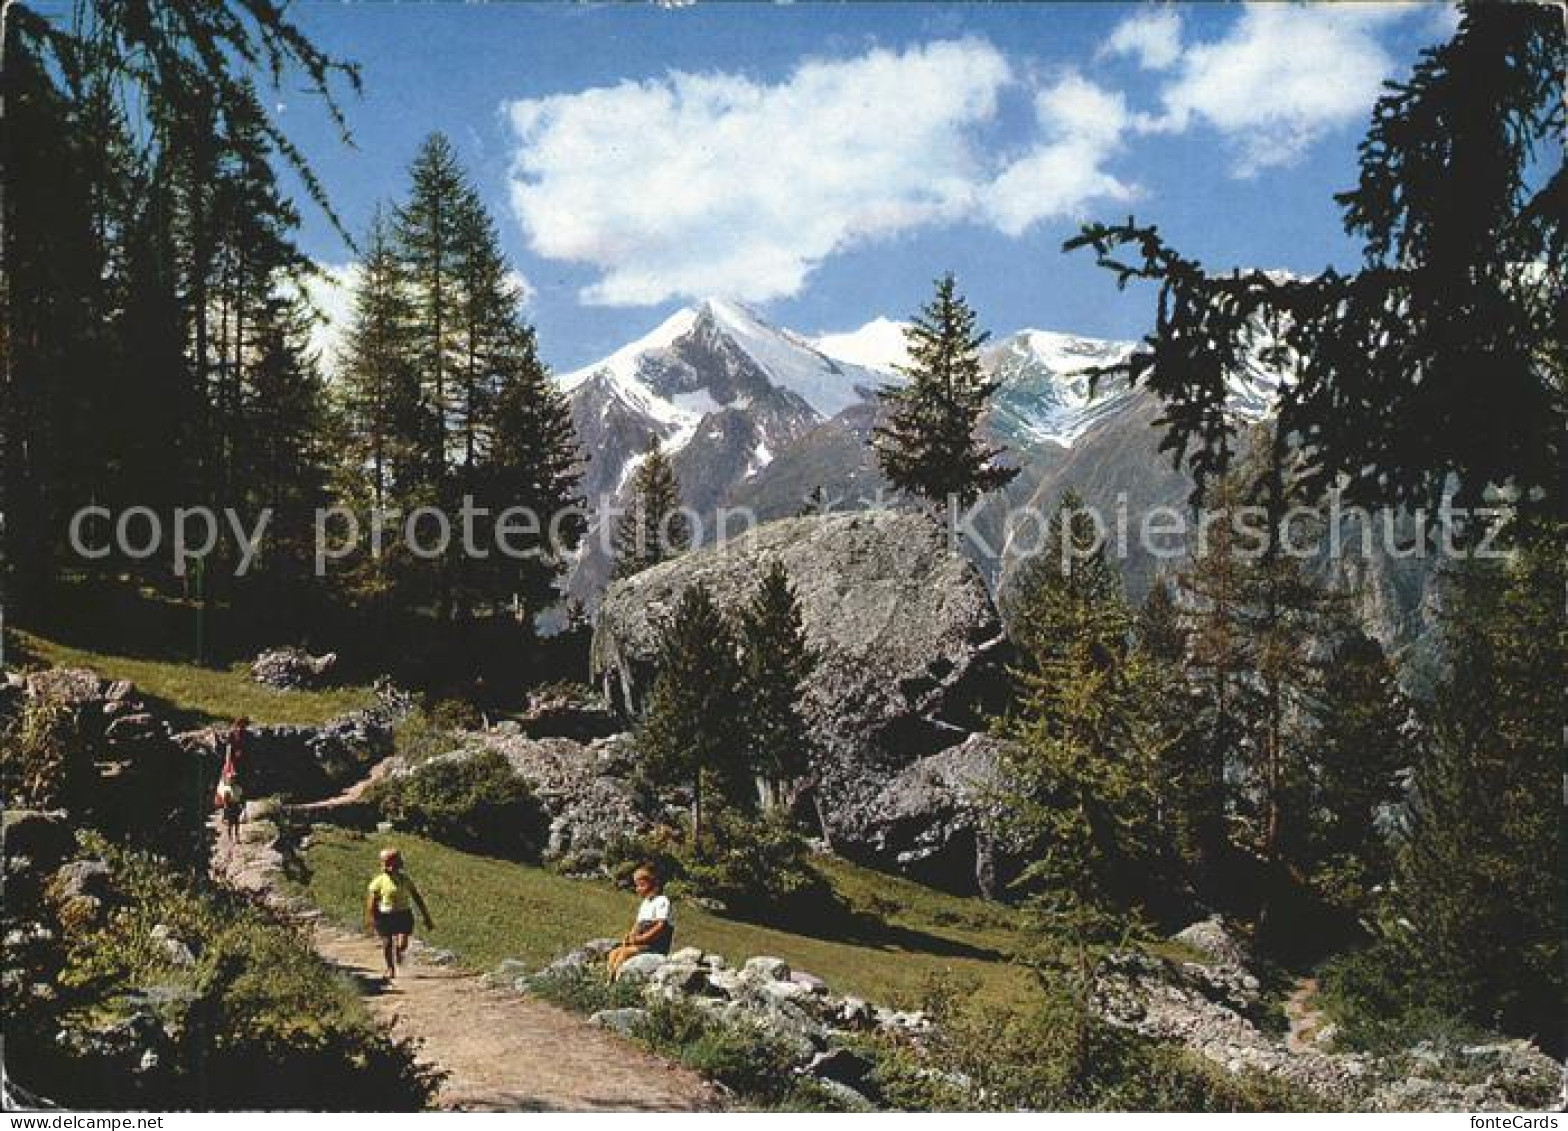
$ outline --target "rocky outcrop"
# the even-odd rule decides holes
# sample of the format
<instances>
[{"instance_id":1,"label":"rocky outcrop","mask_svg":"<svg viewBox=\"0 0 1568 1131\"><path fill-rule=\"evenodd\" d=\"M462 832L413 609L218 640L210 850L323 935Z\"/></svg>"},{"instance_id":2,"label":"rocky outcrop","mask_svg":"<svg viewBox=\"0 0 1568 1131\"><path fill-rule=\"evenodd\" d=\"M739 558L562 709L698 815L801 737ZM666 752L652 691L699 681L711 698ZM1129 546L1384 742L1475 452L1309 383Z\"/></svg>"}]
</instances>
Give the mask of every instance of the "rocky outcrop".
<instances>
[{"instance_id":1,"label":"rocky outcrop","mask_svg":"<svg viewBox=\"0 0 1568 1131\"><path fill-rule=\"evenodd\" d=\"M583 742L614 735L623 729L623 724L598 695L587 688L570 685L549 687L530 693L525 707L514 720L503 723L502 727L515 726L517 732L532 738L568 738Z\"/></svg>"},{"instance_id":2,"label":"rocky outcrop","mask_svg":"<svg viewBox=\"0 0 1568 1131\"><path fill-rule=\"evenodd\" d=\"M457 748L437 759L469 759L488 749L501 753L545 809L549 822L543 858L568 873L596 873L605 862L604 849L613 844L642 834L651 828L656 808L652 800L641 795L629 782L632 761L629 736L619 735L582 744L567 738L534 739L519 734L490 732L466 734ZM416 768L394 757L377 768L381 776L394 777L414 772Z\"/></svg>"},{"instance_id":3,"label":"rocky outcrop","mask_svg":"<svg viewBox=\"0 0 1568 1131\"><path fill-rule=\"evenodd\" d=\"M988 813L996 783L1000 741L985 734L972 734L959 745L914 762L887 781L865 804L844 814L840 836L851 843L866 846L874 856L947 887L976 889L988 898L995 894L998 854Z\"/></svg>"},{"instance_id":4,"label":"rocky outcrop","mask_svg":"<svg viewBox=\"0 0 1568 1131\"><path fill-rule=\"evenodd\" d=\"M825 982L773 956L753 956L734 969L722 956L687 946L667 956L650 953L635 956L620 967L619 980L641 986L644 1005L601 1010L589 1018L593 1024L634 1037L649 1014L649 1008L665 1002L682 1003L721 1025L754 1027L787 1051L797 1075L827 1084L849 1108L871 1110L876 1096L872 1063L854 1047L857 1040L874 1033L917 1045L931 1030L931 1020L920 1011L899 1011L833 993ZM603 969L591 969L615 941L596 938L531 975L517 960L507 960L485 977L489 985L535 994L554 980L603 976Z\"/></svg>"},{"instance_id":5,"label":"rocky outcrop","mask_svg":"<svg viewBox=\"0 0 1568 1131\"><path fill-rule=\"evenodd\" d=\"M1426 1043L1387 1058L1333 1048L1333 1025L1323 1026L1303 1048L1270 1032L1265 1022L1266 1007L1260 980L1249 968L1248 952L1215 918L1184 929L1174 937L1203 956L1203 960L1177 963L1136 951L1111 955L1098 975L1095 999L1098 1010L1109 1022L1158 1040L1177 1042L1232 1072L1258 1071L1296 1083L1351 1111L1507 1110L1541 1108L1552 1103L1562 1085L1564 1067L1524 1040L1442 1049Z\"/></svg>"},{"instance_id":6,"label":"rocky outcrop","mask_svg":"<svg viewBox=\"0 0 1568 1131\"><path fill-rule=\"evenodd\" d=\"M251 678L259 683L283 690L320 687L327 683L337 662L337 653L328 653L318 657L296 648L285 647L265 651L259 654L251 664Z\"/></svg>"},{"instance_id":7,"label":"rocky outcrop","mask_svg":"<svg viewBox=\"0 0 1568 1131\"><path fill-rule=\"evenodd\" d=\"M364 778L370 767L392 754L394 726L414 708L413 697L383 681L376 685L374 702L370 706L315 725L282 724L248 727L245 733L247 787L252 796L278 794L293 802L311 802L329 798ZM221 752L219 729L207 728L178 735L177 741L188 750L216 758Z\"/></svg>"},{"instance_id":8,"label":"rocky outcrop","mask_svg":"<svg viewBox=\"0 0 1568 1131\"><path fill-rule=\"evenodd\" d=\"M901 853L913 864L924 857L921 847L897 842L875 813L888 813L899 827L912 827L915 810L883 792L888 782L922 761L964 743L998 701L1005 645L1001 625L982 579L930 517L910 512L871 511L784 520L762 526L720 548L694 551L613 585L604 597L596 621L590 662L607 699L629 718L643 707L655 673L656 637L684 589L698 581L708 585L721 607L735 610L751 597L768 562L782 561L799 596L805 632L820 661L806 688L801 707L818 743L815 768L822 811L835 849L892 864Z\"/></svg>"}]
</instances>

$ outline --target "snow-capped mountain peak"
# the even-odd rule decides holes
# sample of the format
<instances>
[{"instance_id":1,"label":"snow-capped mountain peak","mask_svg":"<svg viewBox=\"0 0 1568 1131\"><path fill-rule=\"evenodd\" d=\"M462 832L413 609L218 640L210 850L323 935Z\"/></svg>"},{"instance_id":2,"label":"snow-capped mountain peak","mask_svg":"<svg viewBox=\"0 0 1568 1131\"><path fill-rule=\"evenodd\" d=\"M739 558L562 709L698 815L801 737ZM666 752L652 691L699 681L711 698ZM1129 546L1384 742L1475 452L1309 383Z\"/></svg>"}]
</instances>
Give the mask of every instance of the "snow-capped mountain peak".
<instances>
[{"instance_id":1,"label":"snow-capped mountain peak","mask_svg":"<svg viewBox=\"0 0 1568 1131\"><path fill-rule=\"evenodd\" d=\"M819 335L813 343L816 348L828 356L844 362L885 373L896 373L899 366L907 366L910 361L905 334L908 324L880 316L856 330Z\"/></svg>"}]
</instances>

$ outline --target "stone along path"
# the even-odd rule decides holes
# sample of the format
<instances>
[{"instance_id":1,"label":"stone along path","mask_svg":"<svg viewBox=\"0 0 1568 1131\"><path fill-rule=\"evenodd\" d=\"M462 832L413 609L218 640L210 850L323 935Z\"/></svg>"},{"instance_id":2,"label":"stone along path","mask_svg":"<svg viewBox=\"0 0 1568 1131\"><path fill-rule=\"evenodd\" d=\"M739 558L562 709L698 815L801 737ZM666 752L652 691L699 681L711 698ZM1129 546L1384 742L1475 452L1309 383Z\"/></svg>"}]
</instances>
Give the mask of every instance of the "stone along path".
<instances>
[{"instance_id":1,"label":"stone along path","mask_svg":"<svg viewBox=\"0 0 1568 1131\"><path fill-rule=\"evenodd\" d=\"M243 843L231 851L220 840L214 855L213 872L238 887L261 892L286 915L311 921L314 947L326 960L355 979L373 1016L390 1024L393 1035L420 1041L419 1057L447 1074L434 1101L440 1109L472 1111L697 1111L721 1107L714 1090L693 1073L655 1057L639 1047L555 1006L487 985L472 972L422 962L416 949L394 983L384 987L378 983L382 965L379 942L369 935L347 931L282 895L275 886L282 861L275 849L265 843Z\"/></svg>"}]
</instances>

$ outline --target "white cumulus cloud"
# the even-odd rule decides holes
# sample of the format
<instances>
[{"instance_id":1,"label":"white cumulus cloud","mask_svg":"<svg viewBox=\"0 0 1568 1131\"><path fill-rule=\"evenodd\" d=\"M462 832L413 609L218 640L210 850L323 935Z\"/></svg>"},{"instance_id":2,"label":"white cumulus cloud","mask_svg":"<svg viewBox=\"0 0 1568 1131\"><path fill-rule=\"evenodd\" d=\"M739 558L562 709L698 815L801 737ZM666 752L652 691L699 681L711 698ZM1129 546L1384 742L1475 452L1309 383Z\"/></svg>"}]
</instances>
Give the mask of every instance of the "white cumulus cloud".
<instances>
[{"instance_id":1,"label":"white cumulus cloud","mask_svg":"<svg viewBox=\"0 0 1568 1131\"><path fill-rule=\"evenodd\" d=\"M1347 123L1363 121L1394 65L1375 35L1379 26L1412 10L1408 5L1348 4L1291 5L1276 3L1249 3L1222 39L1189 45L1182 54L1174 76L1162 92L1165 114L1158 127L1180 132L1198 120L1220 130L1235 149L1235 174L1248 177L1266 168L1294 164L1325 131Z\"/></svg>"},{"instance_id":2,"label":"white cumulus cloud","mask_svg":"<svg viewBox=\"0 0 1568 1131\"><path fill-rule=\"evenodd\" d=\"M983 193L986 212L1003 234L1017 235L1043 219L1078 215L1092 199L1127 200L1133 195L1133 188L1103 169L1104 162L1116 151L1133 120L1122 93L1105 90L1076 73L1070 73L1035 97L1035 113L1045 141L1007 167Z\"/></svg>"},{"instance_id":3,"label":"white cumulus cloud","mask_svg":"<svg viewBox=\"0 0 1568 1131\"><path fill-rule=\"evenodd\" d=\"M722 293L756 301L794 294L818 262L850 246L965 216L985 178L984 161L971 144L972 130L994 117L1000 91L1014 80L1007 60L989 43L965 38L898 52L877 49L854 59L804 62L786 81L770 85L735 75L676 73L657 79L514 103L506 107L518 142L511 187L511 203L535 253L595 265L602 275L582 296L585 301L615 305L652 304L673 296Z\"/></svg>"},{"instance_id":4,"label":"white cumulus cloud","mask_svg":"<svg viewBox=\"0 0 1568 1131\"><path fill-rule=\"evenodd\" d=\"M1133 56L1144 69L1161 70L1172 66L1181 57L1181 17L1175 9L1166 7L1141 10L1126 18L1116 27L1101 49L1101 55Z\"/></svg>"}]
</instances>

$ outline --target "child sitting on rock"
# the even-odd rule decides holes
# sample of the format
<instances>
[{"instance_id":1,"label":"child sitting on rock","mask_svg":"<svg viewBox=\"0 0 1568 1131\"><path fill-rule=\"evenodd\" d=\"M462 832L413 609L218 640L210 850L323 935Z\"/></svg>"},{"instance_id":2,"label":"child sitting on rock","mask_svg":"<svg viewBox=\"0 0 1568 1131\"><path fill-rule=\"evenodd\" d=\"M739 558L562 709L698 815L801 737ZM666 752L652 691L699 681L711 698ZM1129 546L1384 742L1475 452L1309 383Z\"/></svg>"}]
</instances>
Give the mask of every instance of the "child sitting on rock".
<instances>
[{"instance_id":1,"label":"child sitting on rock","mask_svg":"<svg viewBox=\"0 0 1568 1131\"><path fill-rule=\"evenodd\" d=\"M662 893L662 882L652 866L643 865L632 874L634 887L641 900L633 928L623 936L621 945L611 950L607 956L608 976L614 981L620 968L627 960L641 953L669 954L674 932L673 915L669 898Z\"/></svg>"}]
</instances>

